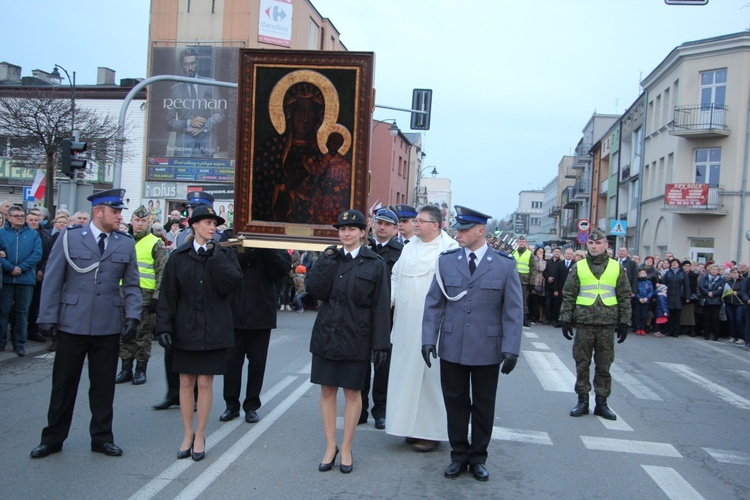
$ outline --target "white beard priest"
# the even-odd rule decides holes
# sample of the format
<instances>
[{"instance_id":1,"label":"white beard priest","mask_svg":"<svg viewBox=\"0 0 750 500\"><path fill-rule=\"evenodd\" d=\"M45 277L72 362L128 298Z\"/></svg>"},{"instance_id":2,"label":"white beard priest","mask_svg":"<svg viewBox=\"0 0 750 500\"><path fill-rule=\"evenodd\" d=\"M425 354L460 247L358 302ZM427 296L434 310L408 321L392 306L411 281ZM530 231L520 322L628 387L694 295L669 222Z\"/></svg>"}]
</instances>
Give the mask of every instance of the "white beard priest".
<instances>
[{"instance_id":1,"label":"white beard priest","mask_svg":"<svg viewBox=\"0 0 750 500\"><path fill-rule=\"evenodd\" d=\"M439 254L449 249L458 248L458 244L442 230L442 214L438 207L428 205L421 209L414 221L415 237L403 249L400 257L393 269L391 277L391 302L395 308L391 335L392 349L388 388L387 424L386 431L389 435L402 436L418 451L430 451L436 448L440 441L447 441L447 419L441 388L440 371L428 368L421 357L423 310L426 296L432 282Z\"/></svg>"}]
</instances>

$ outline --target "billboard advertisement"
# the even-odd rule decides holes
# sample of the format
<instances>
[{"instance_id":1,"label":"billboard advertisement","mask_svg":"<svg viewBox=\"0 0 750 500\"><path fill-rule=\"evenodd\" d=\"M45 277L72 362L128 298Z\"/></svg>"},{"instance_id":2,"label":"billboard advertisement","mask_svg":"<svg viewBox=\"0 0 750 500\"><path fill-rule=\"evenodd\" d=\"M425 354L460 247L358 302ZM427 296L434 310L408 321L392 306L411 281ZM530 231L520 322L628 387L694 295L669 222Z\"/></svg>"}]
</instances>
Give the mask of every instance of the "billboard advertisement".
<instances>
[{"instance_id":1,"label":"billboard advertisement","mask_svg":"<svg viewBox=\"0 0 750 500\"><path fill-rule=\"evenodd\" d=\"M151 76L171 74L205 80L207 84L194 84L179 82L160 82L150 86L146 179L165 182L172 181L234 183L237 90L214 86L209 83L214 80L237 82L238 49L234 47L202 45L155 45L151 49Z\"/></svg>"},{"instance_id":2,"label":"billboard advertisement","mask_svg":"<svg viewBox=\"0 0 750 500\"><path fill-rule=\"evenodd\" d=\"M293 12L293 0L260 0L258 35L258 42L288 47L291 47L292 24Z\"/></svg>"},{"instance_id":3,"label":"billboard advertisement","mask_svg":"<svg viewBox=\"0 0 750 500\"><path fill-rule=\"evenodd\" d=\"M670 206L704 206L708 204L709 184L695 183L673 183L671 184L666 184L665 195L665 205Z\"/></svg>"}]
</instances>

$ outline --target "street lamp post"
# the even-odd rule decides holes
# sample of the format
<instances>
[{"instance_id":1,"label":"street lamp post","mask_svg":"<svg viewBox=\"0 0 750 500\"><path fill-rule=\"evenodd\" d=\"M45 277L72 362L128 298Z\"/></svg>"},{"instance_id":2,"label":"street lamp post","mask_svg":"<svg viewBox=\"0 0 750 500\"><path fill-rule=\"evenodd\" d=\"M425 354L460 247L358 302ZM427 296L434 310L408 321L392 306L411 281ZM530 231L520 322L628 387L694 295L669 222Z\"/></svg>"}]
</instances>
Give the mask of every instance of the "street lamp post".
<instances>
[{"instance_id":1,"label":"street lamp post","mask_svg":"<svg viewBox=\"0 0 750 500\"><path fill-rule=\"evenodd\" d=\"M77 142L79 138L75 128L75 101L76 79L76 72L73 70L72 78L65 68L55 63L51 76L58 79L62 79L58 70L62 70L65 74L68 80L71 91L71 135ZM54 167L47 169L46 176L45 205L50 211L54 202L54 192L53 188L54 182ZM69 208L73 208L76 200L76 183L77 171L75 177L71 180L70 201Z\"/></svg>"},{"instance_id":2,"label":"street lamp post","mask_svg":"<svg viewBox=\"0 0 750 500\"><path fill-rule=\"evenodd\" d=\"M419 172L416 180L415 193L415 200L417 201L417 205L421 205L425 204L427 200L426 191L426 186L425 189L425 193L420 193L420 189L422 174L427 170L431 168L432 170L430 173L433 178L439 174L435 166L427 166ZM420 203L420 197L424 197L424 203Z\"/></svg>"}]
</instances>

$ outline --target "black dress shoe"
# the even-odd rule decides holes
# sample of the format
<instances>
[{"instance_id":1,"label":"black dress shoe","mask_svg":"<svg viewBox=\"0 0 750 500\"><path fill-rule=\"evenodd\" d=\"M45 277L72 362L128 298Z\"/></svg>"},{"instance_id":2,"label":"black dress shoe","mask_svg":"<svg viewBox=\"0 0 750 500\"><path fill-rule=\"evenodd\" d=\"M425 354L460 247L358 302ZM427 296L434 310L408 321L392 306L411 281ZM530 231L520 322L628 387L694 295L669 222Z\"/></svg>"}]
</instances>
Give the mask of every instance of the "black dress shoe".
<instances>
[{"instance_id":1,"label":"black dress shoe","mask_svg":"<svg viewBox=\"0 0 750 500\"><path fill-rule=\"evenodd\" d=\"M190 447L186 450L182 450L182 449L178 450L177 459L185 459L191 456L193 444L195 439L195 437L193 434L193 442L192 442Z\"/></svg>"},{"instance_id":2,"label":"black dress shoe","mask_svg":"<svg viewBox=\"0 0 750 500\"><path fill-rule=\"evenodd\" d=\"M173 406L179 406L179 397L171 397L167 396L165 399L160 402L153 405L152 408L156 410L164 410L169 408Z\"/></svg>"},{"instance_id":3,"label":"black dress shoe","mask_svg":"<svg viewBox=\"0 0 750 500\"><path fill-rule=\"evenodd\" d=\"M345 465L343 464L343 460L340 461L340 472L346 474L348 474L352 472L353 468L353 452L352 455L352 463L349 465Z\"/></svg>"},{"instance_id":4,"label":"black dress shoe","mask_svg":"<svg viewBox=\"0 0 750 500\"><path fill-rule=\"evenodd\" d=\"M375 418L375 423L374 425L376 429L381 429L379 430L385 429L386 425L386 421L384 417L377 417L379 418Z\"/></svg>"},{"instance_id":5,"label":"black dress shoe","mask_svg":"<svg viewBox=\"0 0 750 500\"><path fill-rule=\"evenodd\" d=\"M227 422L232 420L237 417L239 417L240 413L238 410L227 409L225 412L223 412L219 418L221 422Z\"/></svg>"},{"instance_id":6,"label":"black dress shoe","mask_svg":"<svg viewBox=\"0 0 750 500\"><path fill-rule=\"evenodd\" d=\"M123 450L113 443L105 443L97 445L92 444L91 448L92 452L102 453L107 456L120 456L123 454Z\"/></svg>"},{"instance_id":7,"label":"black dress shoe","mask_svg":"<svg viewBox=\"0 0 750 500\"><path fill-rule=\"evenodd\" d=\"M31 451L30 456L32 458L43 458L48 456L51 454L60 452L62 449L62 444L50 445L42 443Z\"/></svg>"},{"instance_id":8,"label":"black dress shoe","mask_svg":"<svg viewBox=\"0 0 750 500\"><path fill-rule=\"evenodd\" d=\"M194 451L194 447L195 446L191 447L191 456L193 461L200 461L204 459L205 457L205 437L203 440L204 447L204 451L202 452L196 452Z\"/></svg>"},{"instance_id":9,"label":"black dress shoe","mask_svg":"<svg viewBox=\"0 0 750 500\"><path fill-rule=\"evenodd\" d=\"M445 478L456 478L460 476L466 469L468 465L462 462L454 461L445 469L444 474Z\"/></svg>"},{"instance_id":10,"label":"black dress shoe","mask_svg":"<svg viewBox=\"0 0 750 500\"><path fill-rule=\"evenodd\" d=\"M245 417L245 421L248 423L256 423L259 421L259 417L256 411L252 410L251 410L246 413Z\"/></svg>"},{"instance_id":11,"label":"black dress shoe","mask_svg":"<svg viewBox=\"0 0 750 500\"><path fill-rule=\"evenodd\" d=\"M16 356L22 357L26 355L25 349L23 346L19 346L14 348L14 353L18 355Z\"/></svg>"},{"instance_id":12,"label":"black dress shoe","mask_svg":"<svg viewBox=\"0 0 750 500\"><path fill-rule=\"evenodd\" d=\"M473 476L476 480L483 481L487 481L489 478L489 474L483 464L474 464L469 467Z\"/></svg>"},{"instance_id":13,"label":"black dress shoe","mask_svg":"<svg viewBox=\"0 0 750 500\"><path fill-rule=\"evenodd\" d=\"M327 463L321 462L319 465L319 469L317 469L321 472L331 471L337 455L338 455L339 451L339 450L338 446L336 446L335 453L332 460L331 461Z\"/></svg>"}]
</instances>

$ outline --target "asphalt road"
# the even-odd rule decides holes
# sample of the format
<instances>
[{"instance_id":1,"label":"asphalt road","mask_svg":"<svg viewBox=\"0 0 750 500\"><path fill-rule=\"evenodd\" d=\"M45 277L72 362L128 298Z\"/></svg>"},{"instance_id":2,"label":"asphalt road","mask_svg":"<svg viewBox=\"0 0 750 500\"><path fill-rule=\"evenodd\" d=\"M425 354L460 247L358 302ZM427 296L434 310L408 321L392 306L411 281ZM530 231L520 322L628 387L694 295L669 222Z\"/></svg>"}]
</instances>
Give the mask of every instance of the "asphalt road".
<instances>
[{"instance_id":1,"label":"asphalt road","mask_svg":"<svg viewBox=\"0 0 750 500\"><path fill-rule=\"evenodd\" d=\"M619 415L614 423L592 416L572 418L567 414L576 401L570 343L555 328L537 325L525 329L521 357L515 371L499 380L495 428L487 462L491 480L482 484L466 474L455 480L444 479L443 470L450 462L447 443L428 453L417 453L400 439L374 429L371 421L358 427L354 443L354 473L316 471L324 450L318 388L309 384L309 334L316 314L284 312L279 314L279 328L273 332L259 424L246 424L242 418L224 424L217 419L224 408L221 377L215 378L213 408L209 423L206 460L175 460L182 435L179 410L154 411L149 406L163 397L165 389L161 349L155 342L146 385L117 385L114 426L115 442L125 450L122 457L112 458L91 452L88 431L88 382L84 371L71 432L62 452L40 460L29 459L29 451L39 443L41 429L45 425L51 380L52 357L41 344L29 343L29 355L19 359L11 352L0 353L0 497L4 499L69 498L265 498L269 499L320 498L676 498L736 499L750 497L750 353L736 345L682 337L677 339L630 336L617 350L610 407ZM344 405L340 394L339 415Z\"/></svg>"}]
</instances>

